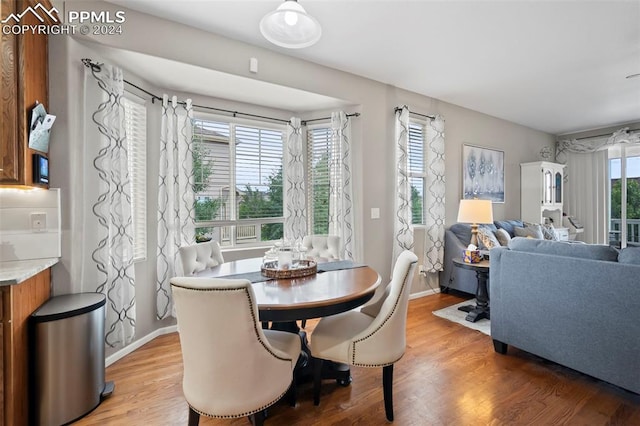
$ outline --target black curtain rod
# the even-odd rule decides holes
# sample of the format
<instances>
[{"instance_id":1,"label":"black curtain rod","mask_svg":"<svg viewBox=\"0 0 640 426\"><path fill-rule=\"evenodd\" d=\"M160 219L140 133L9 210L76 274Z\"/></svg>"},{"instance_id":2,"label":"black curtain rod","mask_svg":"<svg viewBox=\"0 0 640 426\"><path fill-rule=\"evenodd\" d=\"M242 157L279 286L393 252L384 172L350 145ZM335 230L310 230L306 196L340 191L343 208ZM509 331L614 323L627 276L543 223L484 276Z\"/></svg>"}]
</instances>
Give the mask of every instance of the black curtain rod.
<instances>
[{"instance_id":1,"label":"black curtain rod","mask_svg":"<svg viewBox=\"0 0 640 426\"><path fill-rule=\"evenodd\" d=\"M207 106L194 104L191 106L198 108L212 110L232 114L233 118L238 115L269 120L284 123L290 123L289 120L253 114ZM124 79L123 82L143 92L151 97L152 103L155 103L155 100L162 100L162 98ZM85 58L81 60L85 66L95 71L100 71L102 64L94 62L90 58ZM306 120L301 121L305 126L307 122L329 119L330 117L321 118ZM356 117L360 115L360 113L354 113L352 114L347 114L347 117L356 116ZM185 101L179 101L178 104L182 105L186 105Z\"/></svg>"},{"instance_id":2,"label":"black curtain rod","mask_svg":"<svg viewBox=\"0 0 640 426\"><path fill-rule=\"evenodd\" d=\"M327 120L331 119L331 117L323 117L321 118L317 118L305 120L301 120L303 124L306 124L310 122L318 121ZM357 113L349 113L345 115L348 117L358 117L362 114L355 112Z\"/></svg>"},{"instance_id":3,"label":"black curtain rod","mask_svg":"<svg viewBox=\"0 0 640 426\"><path fill-rule=\"evenodd\" d=\"M410 114L412 114L423 117L433 119L435 119L435 116L418 113L411 111L410 112L409 110ZM398 111L402 110L402 107L395 107L394 112L398 112Z\"/></svg>"}]
</instances>

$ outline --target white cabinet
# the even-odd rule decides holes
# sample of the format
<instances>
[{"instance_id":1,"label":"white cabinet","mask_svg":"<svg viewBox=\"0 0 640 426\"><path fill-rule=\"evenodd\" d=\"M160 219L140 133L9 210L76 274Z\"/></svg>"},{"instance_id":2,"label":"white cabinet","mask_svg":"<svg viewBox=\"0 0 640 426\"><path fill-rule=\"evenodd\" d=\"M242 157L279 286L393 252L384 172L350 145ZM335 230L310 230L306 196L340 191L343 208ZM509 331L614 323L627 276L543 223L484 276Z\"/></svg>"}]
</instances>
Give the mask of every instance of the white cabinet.
<instances>
[{"instance_id":1,"label":"white cabinet","mask_svg":"<svg viewBox=\"0 0 640 426\"><path fill-rule=\"evenodd\" d=\"M563 191L563 185L564 165L555 163L541 161L521 164L521 219L526 222L537 223L551 222L557 228L562 227Z\"/></svg>"}]
</instances>

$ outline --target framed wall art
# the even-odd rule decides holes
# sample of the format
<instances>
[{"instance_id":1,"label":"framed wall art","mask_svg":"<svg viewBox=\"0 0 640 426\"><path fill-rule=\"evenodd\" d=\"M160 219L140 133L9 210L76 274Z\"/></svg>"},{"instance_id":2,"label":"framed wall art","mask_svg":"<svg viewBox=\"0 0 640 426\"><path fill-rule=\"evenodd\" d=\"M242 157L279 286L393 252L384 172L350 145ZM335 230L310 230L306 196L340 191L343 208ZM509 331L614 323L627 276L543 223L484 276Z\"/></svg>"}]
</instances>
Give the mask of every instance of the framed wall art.
<instances>
[{"instance_id":1,"label":"framed wall art","mask_svg":"<svg viewBox=\"0 0 640 426\"><path fill-rule=\"evenodd\" d=\"M497 150L469 145L463 145L462 150L462 167L463 171L462 182L463 199L483 199L498 203L504 203L505 199L504 192L505 187L504 172L504 152Z\"/></svg>"}]
</instances>

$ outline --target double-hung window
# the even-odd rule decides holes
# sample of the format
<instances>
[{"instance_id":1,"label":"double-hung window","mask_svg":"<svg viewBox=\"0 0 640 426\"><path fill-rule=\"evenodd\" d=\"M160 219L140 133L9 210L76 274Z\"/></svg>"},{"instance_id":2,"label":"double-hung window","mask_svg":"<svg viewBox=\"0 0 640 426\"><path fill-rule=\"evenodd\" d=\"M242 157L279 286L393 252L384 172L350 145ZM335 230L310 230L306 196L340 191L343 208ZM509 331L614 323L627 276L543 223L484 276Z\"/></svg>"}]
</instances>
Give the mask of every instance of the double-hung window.
<instances>
[{"instance_id":1,"label":"double-hung window","mask_svg":"<svg viewBox=\"0 0 640 426\"><path fill-rule=\"evenodd\" d=\"M408 148L408 174L410 186L412 224L417 225L421 225L425 223L424 206L426 179L425 156L426 124L425 122L411 119L409 123Z\"/></svg>"},{"instance_id":2,"label":"double-hung window","mask_svg":"<svg viewBox=\"0 0 640 426\"><path fill-rule=\"evenodd\" d=\"M307 130L307 189L308 195L307 199L308 207L308 229L312 230L312 234L328 234L329 226L329 205L330 183L330 165L332 149L332 138L331 127L326 124L309 126Z\"/></svg>"},{"instance_id":3,"label":"double-hung window","mask_svg":"<svg viewBox=\"0 0 640 426\"><path fill-rule=\"evenodd\" d=\"M128 169L131 192L131 209L133 229L133 261L141 261L146 259L146 150L147 141L146 128L147 109L144 100L127 92L122 100L124 112L124 123L128 156Z\"/></svg>"},{"instance_id":4,"label":"double-hung window","mask_svg":"<svg viewBox=\"0 0 640 426\"><path fill-rule=\"evenodd\" d=\"M283 158L284 126L272 125L260 122L223 119L203 115L193 120L193 157L196 233L196 241L213 239L227 247L258 245L262 242L273 241L283 238L284 223L283 214Z\"/></svg>"}]
</instances>

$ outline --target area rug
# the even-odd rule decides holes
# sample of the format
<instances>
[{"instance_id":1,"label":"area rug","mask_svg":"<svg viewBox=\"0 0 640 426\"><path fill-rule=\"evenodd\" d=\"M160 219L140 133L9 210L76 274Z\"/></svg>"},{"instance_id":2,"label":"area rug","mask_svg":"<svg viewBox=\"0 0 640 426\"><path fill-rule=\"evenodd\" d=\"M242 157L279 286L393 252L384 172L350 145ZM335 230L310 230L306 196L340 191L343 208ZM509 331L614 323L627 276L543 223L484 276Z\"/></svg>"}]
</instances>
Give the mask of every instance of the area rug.
<instances>
[{"instance_id":1,"label":"area rug","mask_svg":"<svg viewBox=\"0 0 640 426\"><path fill-rule=\"evenodd\" d=\"M490 336L490 321L486 319L482 319L474 323L465 320L467 313L457 309L458 307L473 304L475 304L475 300L471 299L433 312L434 315L462 325L469 328L479 331Z\"/></svg>"}]
</instances>

